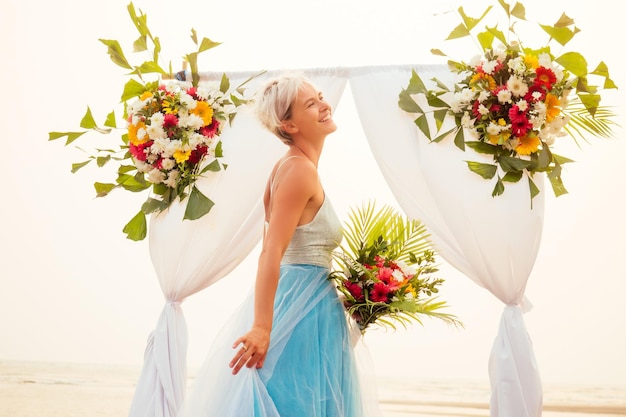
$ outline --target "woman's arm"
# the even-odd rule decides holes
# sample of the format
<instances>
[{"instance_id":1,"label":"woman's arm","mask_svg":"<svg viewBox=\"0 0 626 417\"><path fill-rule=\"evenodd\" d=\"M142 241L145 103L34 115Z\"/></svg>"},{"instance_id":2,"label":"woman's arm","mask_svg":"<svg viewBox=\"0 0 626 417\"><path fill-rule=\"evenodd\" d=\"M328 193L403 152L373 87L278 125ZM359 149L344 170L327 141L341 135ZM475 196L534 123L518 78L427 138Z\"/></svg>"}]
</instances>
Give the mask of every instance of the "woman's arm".
<instances>
[{"instance_id":1,"label":"woman's arm","mask_svg":"<svg viewBox=\"0 0 626 417\"><path fill-rule=\"evenodd\" d=\"M233 345L233 349L240 346L229 365L233 370L233 374L237 374L243 366L261 368L265 360L270 340L270 333L272 328L274 300L280 272L280 263L283 256L307 206L318 192L320 187L315 167L309 160L298 158L293 158L282 167L278 176L275 180L275 185L270 200L269 208L270 212L269 221L259 258L255 288L254 322L250 331L236 340Z\"/></svg>"}]
</instances>

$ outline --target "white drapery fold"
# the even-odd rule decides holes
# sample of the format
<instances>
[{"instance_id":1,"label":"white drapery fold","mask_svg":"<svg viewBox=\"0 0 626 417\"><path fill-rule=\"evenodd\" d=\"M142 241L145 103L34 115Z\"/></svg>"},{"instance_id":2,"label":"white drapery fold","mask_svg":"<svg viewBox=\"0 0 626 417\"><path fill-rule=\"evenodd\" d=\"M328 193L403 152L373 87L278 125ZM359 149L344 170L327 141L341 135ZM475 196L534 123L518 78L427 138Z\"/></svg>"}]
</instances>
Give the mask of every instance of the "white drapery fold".
<instances>
[{"instance_id":1,"label":"white drapery fold","mask_svg":"<svg viewBox=\"0 0 626 417\"><path fill-rule=\"evenodd\" d=\"M166 301L154 331L149 336L144 356L144 364L129 413L129 417L176 417L183 402L186 389L187 328L181 305L185 298L217 282L233 270L251 251L258 243L262 236L264 214L262 200L265 183L273 165L286 149L279 140L260 126L250 108L243 107L239 110L233 125L224 129L222 137L224 153L223 162L228 165L227 169L216 173L209 173L195 183L200 191L216 203L210 213L195 221L183 220L186 202L172 205L167 211L151 217L148 236L151 259ZM347 82L347 71L326 69L304 71L325 94L326 98L333 106L337 105ZM256 73L228 73L232 86L236 86ZM269 72L256 78L247 85L249 92L255 91L258 85L275 73ZM220 74L204 75L209 80L219 79Z\"/></svg>"},{"instance_id":2,"label":"white drapery fold","mask_svg":"<svg viewBox=\"0 0 626 417\"><path fill-rule=\"evenodd\" d=\"M430 143L413 122L413 118L398 107L398 93L407 86L411 75L411 67L374 67L353 72L350 83L359 118L374 156L392 192L407 215L423 221L430 231L441 256L460 271L493 294L506 305L490 357L489 370L492 391L490 412L492 417L505 416L536 417L541 415L542 403L542 387L530 339L525 327L521 309L525 288L538 252L543 224L544 210L543 178L537 175L534 179L541 191L534 200L531 208L528 184L524 179L514 184L507 184L503 195L493 198L491 194L494 184L469 171L465 160L490 162L487 156L478 154L470 150L463 152L454 146L452 136L439 143ZM444 66L413 66L423 80L435 77L443 81L450 81L450 74Z\"/></svg>"}]
</instances>

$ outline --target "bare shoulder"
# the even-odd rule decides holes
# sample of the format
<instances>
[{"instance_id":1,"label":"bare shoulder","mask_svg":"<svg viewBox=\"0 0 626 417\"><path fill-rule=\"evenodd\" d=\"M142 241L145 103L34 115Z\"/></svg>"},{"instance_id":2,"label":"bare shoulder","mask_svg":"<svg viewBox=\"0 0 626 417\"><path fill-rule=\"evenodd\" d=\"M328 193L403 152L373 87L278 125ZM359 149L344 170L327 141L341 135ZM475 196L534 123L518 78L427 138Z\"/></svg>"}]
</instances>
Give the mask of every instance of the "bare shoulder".
<instances>
[{"instance_id":1,"label":"bare shoulder","mask_svg":"<svg viewBox=\"0 0 626 417\"><path fill-rule=\"evenodd\" d=\"M274 174L274 191L277 192L281 188L283 192L294 188L303 192L314 192L319 184L318 172L314 164L306 158L302 157L293 157L278 162Z\"/></svg>"}]
</instances>

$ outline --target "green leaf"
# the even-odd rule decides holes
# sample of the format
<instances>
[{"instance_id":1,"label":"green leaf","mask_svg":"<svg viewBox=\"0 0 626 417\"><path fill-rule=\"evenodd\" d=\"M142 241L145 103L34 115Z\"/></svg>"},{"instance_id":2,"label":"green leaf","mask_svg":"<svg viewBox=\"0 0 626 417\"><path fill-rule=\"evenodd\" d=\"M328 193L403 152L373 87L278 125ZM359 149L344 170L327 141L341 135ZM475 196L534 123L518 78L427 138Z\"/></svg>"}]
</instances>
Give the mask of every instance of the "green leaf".
<instances>
[{"instance_id":1,"label":"green leaf","mask_svg":"<svg viewBox=\"0 0 626 417\"><path fill-rule=\"evenodd\" d=\"M86 131L82 131L84 132L49 132L49 141L55 140L67 136L67 139L65 144L66 146L70 144L78 138L86 133Z\"/></svg>"},{"instance_id":2,"label":"green leaf","mask_svg":"<svg viewBox=\"0 0 626 417\"><path fill-rule=\"evenodd\" d=\"M109 54L112 61L119 66L128 69L132 70L132 66L128 62L125 57L121 47L117 40L112 40L98 39L108 47L107 53Z\"/></svg>"},{"instance_id":3,"label":"green leaf","mask_svg":"<svg viewBox=\"0 0 626 417\"><path fill-rule=\"evenodd\" d=\"M434 48L430 50L431 54L438 56L448 56L444 53L439 49L436 49Z\"/></svg>"},{"instance_id":4,"label":"green leaf","mask_svg":"<svg viewBox=\"0 0 626 417\"><path fill-rule=\"evenodd\" d=\"M433 112L433 114L436 124L437 131L439 131L442 127L446 117L448 113L448 109L443 109L441 110L437 110Z\"/></svg>"},{"instance_id":5,"label":"green leaf","mask_svg":"<svg viewBox=\"0 0 626 417\"><path fill-rule=\"evenodd\" d=\"M495 28L487 28L490 34L491 34L497 39L504 45L508 45L508 43L506 37L503 32L497 29L497 27L493 27Z\"/></svg>"},{"instance_id":6,"label":"green leaf","mask_svg":"<svg viewBox=\"0 0 626 417\"><path fill-rule=\"evenodd\" d=\"M525 8L523 4L519 2L516 2L510 14L521 20L526 20L525 13Z\"/></svg>"},{"instance_id":7,"label":"green leaf","mask_svg":"<svg viewBox=\"0 0 626 417\"><path fill-rule=\"evenodd\" d=\"M116 122L115 115L114 111L111 111L107 116L105 122L104 121L104 126L115 128L117 127Z\"/></svg>"},{"instance_id":8,"label":"green leaf","mask_svg":"<svg viewBox=\"0 0 626 417\"><path fill-rule=\"evenodd\" d=\"M131 78L125 85L121 99L122 103L132 98L141 96L146 90L146 86L143 84Z\"/></svg>"},{"instance_id":9,"label":"green leaf","mask_svg":"<svg viewBox=\"0 0 626 417\"><path fill-rule=\"evenodd\" d=\"M492 192L492 197L495 197L504 193L505 188L503 183L500 177L498 175L496 183Z\"/></svg>"},{"instance_id":10,"label":"green leaf","mask_svg":"<svg viewBox=\"0 0 626 417\"><path fill-rule=\"evenodd\" d=\"M203 38L199 47L198 52L200 53L215 47L221 44L222 43L216 42L215 42L205 37L206 38Z\"/></svg>"},{"instance_id":11,"label":"green leaf","mask_svg":"<svg viewBox=\"0 0 626 417\"><path fill-rule=\"evenodd\" d=\"M160 200L149 197L144 203L141 208L142 212L147 215L155 212L159 212L165 210L168 204Z\"/></svg>"},{"instance_id":12,"label":"green leaf","mask_svg":"<svg viewBox=\"0 0 626 417\"><path fill-rule=\"evenodd\" d=\"M147 233L147 225L146 218L145 214L140 210L123 228L123 232L127 234L127 238L134 241L138 241L142 240L146 237Z\"/></svg>"},{"instance_id":13,"label":"green leaf","mask_svg":"<svg viewBox=\"0 0 626 417\"><path fill-rule=\"evenodd\" d=\"M494 155L498 152L498 147L481 141L469 141L464 143L466 144L466 145L475 151L482 154L489 154Z\"/></svg>"},{"instance_id":14,"label":"green leaf","mask_svg":"<svg viewBox=\"0 0 626 417\"><path fill-rule=\"evenodd\" d=\"M539 26L552 38L560 44L564 46L572 39L575 34L575 32L570 29L566 27L556 27L548 25L544 25L540 24Z\"/></svg>"},{"instance_id":15,"label":"green leaf","mask_svg":"<svg viewBox=\"0 0 626 417\"><path fill-rule=\"evenodd\" d=\"M225 73L223 73L221 79L220 86L219 88L221 92L225 94L229 89L230 87L230 82L228 78Z\"/></svg>"},{"instance_id":16,"label":"green leaf","mask_svg":"<svg viewBox=\"0 0 626 417\"><path fill-rule=\"evenodd\" d=\"M103 197L105 196L116 187L116 185L111 183L103 183L97 182L93 184L96 192L96 196L99 197Z\"/></svg>"},{"instance_id":17,"label":"green leaf","mask_svg":"<svg viewBox=\"0 0 626 417\"><path fill-rule=\"evenodd\" d=\"M466 161L469 169L473 172L479 175L485 179L492 179L496 174L497 170L497 166L492 164L481 163L472 161Z\"/></svg>"},{"instance_id":18,"label":"green leaf","mask_svg":"<svg viewBox=\"0 0 626 417\"><path fill-rule=\"evenodd\" d=\"M89 107L87 107L87 110L80 123L80 127L87 129L92 129L96 127L97 127L96 123L92 115L91 111Z\"/></svg>"},{"instance_id":19,"label":"green leaf","mask_svg":"<svg viewBox=\"0 0 626 417\"><path fill-rule=\"evenodd\" d=\"M586 59L579 53L575 52L567 52L555 59L556 62L563 66L566 70L579 77L586 75L588 71Z\"/></svg>"},{"instance_id":20,"label":"green leaf","mask_svg":"<svg viewBox=\"0 0 626 417\"><path fill-rule=\"evenodd\" d=\"M465 149L465 141L464 130L462 127L458 127L454 140L454 144L460 149L464 151Z\"/></svg>"},{"instance_id":21,"label":"green leaf","mask_svg":"<svg viewBox=\"0 0 626 417\"><path fill-rule=\"evenodd\" d=\"M540 190L530 176L528 177L529 187L530 193L531 203L532 205L532 200L539 194Z\"/></svg>"},{"instance_id":22,"label":"green leaf","mask_svg":"<svg viewBox=\"0 0 626 417\"><path fill-rule=\"evenodd\" d=\"M549 179L555 196L558 197L569 192L565 188L561 178L561 169L560 164L556 163L554 168L548 172L548 179Z\"/></svg>"},{"instance_id":23,"label":"green leaf","mask_svg":"<svg viewBox=\"0 0 626 417\"><path fill-rule=\"evenodd\" d=\"M209 212L214 205L213 201L212 201L198 190L197 187L193 186L187 205L183 219L195 220L200 218Z\"/></svg>"},{"instance_id":24,"label":"green leaf","mask_svg":"<svg viewBox=\"0 0 626 417\"><path fill-rule=\"evenodd\" d=\"M462 7L459 7L458 11L461 16L464 23L464 26L470 31L487 15L492 8L494 6L490 6L485 9L485 10L480 18L473 18L466 15Z\"/></svg>"},{"instance_id":25,"label":"green leaf","mask_svg":"<svg viewBox=\"0 0 626 417\"><path fill-rule=\"evenodd\" d=\"M142 62L141 66L137 67L133 73L135 74L139 74L158 73L164 75L168 73L160 67L156 62L152 61L147 61L143 63Z\"/></svg>"},{"instance_id":26,"label":"green leaf","mask_svg":"<svg viewBox=\"0 0 626 417\"><path fill-rule=\"evenodd\" d=\"M398 104L401 109L408 113L424 114L424 112L411 95L407 90L402 90L399 95L399 99Z\"/></svg>"},{"instance_id":27,"label":"green leaf","mask_svg":"<svg viewBox=\"0 0 626 417\"><path fill-rule=\"evenodd\" d=\"M494 36L490 31L486 30L477 34L476 37L483 51L485 51L492 48L494 37Z\"/></svg>"},{"instance_id":28,"label":"green leaf","mask_svg":"<svg viewBox=\"0 0 626 417\"><path fill-rule=\"evenodd\" d=\"M414 120L414 122L423 134L430 140L431 140L431 135L429 126L428 121L425 115L423 114L422 114Z\"/></svg>"},{"instance_id":29,"label":"green leaf","mask_svg":"<svg viewBox=\"0 0 626 417\"><path fill-rule=\"evenodd\" d=\"M522 177L524 172L520 171L509 171L511 172L506 172L506 173L502 179L502 181L506 182L515 183L519 181Z\"/></svg>"},{"instance_id":30,"label":"green leaf","mask_svg":"<svg viewBox=\"0 0 626 417\"><path fill-rule=\"evenodd\" d=\"M501 168L506 172L515 171L521 171L529 167L533 163L530 161L521 159L516 157L512 157L504 155L502 155L497 158L498 163L499 163Z\"/></svg>"},{"instance_id":31,"label":"green leaf","mask_svg":"<svg viewBox=\"0 0 626 417\"><path fill-rule=\"evenodd\" d=\"M72 166L71 172L74 173L75 173L80 169L90 163L92 159L89 159L89 160L79 163L73 163Z\"/></svg>"},{"instance_id":32,"label":"green leaf","mask_svg":"<svg viewBox=\"0 0 626 417\"><path fill-rule=\"evenodd\" d=\"M416 71L413 68L412 74L407 87L406 90L409 94L427 94L428 90Z\"/></svg>"},{"instance_id":33,"label":"green leaf","mask_svg":"<svg viewBox=\"0 0 626 417\"><path fill-rule=\"evenodd\" d=\"M223 142L220 140L219 140L216 145L214 153L216 158L219 158L223 157Z\"/></svg>"},{"instance_id":34,"label":"green leaf","mask_svg":"<svg viewBox=\"0 0 626 417\"><path fill-rule=\"evenodd\" d=\"M447 36L446 40L458 39L459 38L465 37L470 35L470 32L465 25L461 24L460 24Z\"/></svg>"},{"instance_id":35,"label":"green leaf","mask_svg":"<svg viewBox=\"0 0 626 417\"><path fill-rule=\"evenodd\" d=\"M145 51L148 49L147 42L147 36L145 35L141 35L133 44L133 51L136 52L140 52Z\"/></svg>"},{"instance_id":36,"label":"green leaf","mask_svg":"<svg viewBox=\"0 0 626 417\"><path fill-rule=\"evenodd\" d=\"M221 170L221 167L219 161L216 159L214 159L211 163L206 166L202 171L202 173L209 171L213 172L217 172Z\"/></svg>"}]
</instances>

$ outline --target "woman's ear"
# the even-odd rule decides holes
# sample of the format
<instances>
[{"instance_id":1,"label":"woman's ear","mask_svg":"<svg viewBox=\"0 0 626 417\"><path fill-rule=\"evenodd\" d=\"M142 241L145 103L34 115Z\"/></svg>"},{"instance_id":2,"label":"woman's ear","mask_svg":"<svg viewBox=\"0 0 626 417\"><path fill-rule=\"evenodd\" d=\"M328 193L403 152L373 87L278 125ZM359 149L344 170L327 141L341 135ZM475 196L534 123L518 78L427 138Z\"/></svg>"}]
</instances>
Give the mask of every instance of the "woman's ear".
<instances>
[{"instance_id":1,"label":"woman's ear","mask_svg":"<svg viewBox=\"0 0 626 417\"><path fill-rule=\"evenodd\" d=\"M288 120L286 120L281 122L281 130L286 133L290 135L291 135L297 132L298 130L297 126L292 122Z\"/></svg>"}]
</instances>

